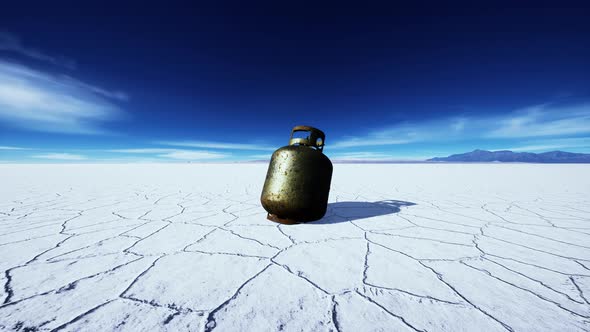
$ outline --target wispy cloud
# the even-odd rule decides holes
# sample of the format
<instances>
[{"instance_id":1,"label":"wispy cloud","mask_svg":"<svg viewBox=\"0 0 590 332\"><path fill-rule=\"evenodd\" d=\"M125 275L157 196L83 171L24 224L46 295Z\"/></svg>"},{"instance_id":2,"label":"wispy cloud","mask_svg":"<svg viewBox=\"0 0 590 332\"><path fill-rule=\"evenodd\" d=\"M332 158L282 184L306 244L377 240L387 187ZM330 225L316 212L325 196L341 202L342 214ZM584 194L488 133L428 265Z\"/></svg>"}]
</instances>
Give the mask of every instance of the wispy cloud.
<instances>
[{"instance_id":1,"label":"wispy cloud","mask_svg":"<svg viewBox=\"0 0 590 332\"><path fill-rule=\"evenodd\" d=\"M129 96L125 92L119 91L112 91L90 84L77 80L74 78L66 75L62 75L58 77L70 86L76 86L81 89L86 90L101 96L114 100L125 101L129 100Z\"/></svg>"},{"instance_id":2,"label":"wispy cloud","mask_svg":"<svg viewBox=\"0 0 590 332\"><path fill-rule=\"evenodd\" d=\"M133 154L153 154L166 153L176 151L181 151L183 150L164 148L131 148L127 149L117 149L105 150L108 152L124 153Z\"/></svg>"},{"instance_id":3,"label":"wispy cloud","mask_svg":"<svg viewBox=\"0 0 590 332\"><path fill-rule=\"evenodd\" d=\"M383 128L370 132L362 136L353 136L345 137L328 146L331 148L347 148L376 146L399 145L435 139L442 129L448 133L448 135L459 135L464 123L458 126L456 117L447 119L434 121L426 121L419 123L406 122L401 124ZM432 128L438 128L439 130L433 132ZM462 121L465 122L464 118Z\"/></svg>"},{"instance_id":4,"label":"wispy cloud","mask_svg":"<svg viewBox=\"0 0 590 332\"><path fill-rule=\"evenodd\" d=\"M29 150L30 148L19 147L11 146L0 146L0 150Z\"/></svg>"},{"instance_id":5,"label":"wispy cloud","mask_svg":"<svg viewBox=\"0 0 590 332\"><path fill-rule=\"evenodd\" d=\"M566 148L571 148L571 146L563 145L523 145L525 146L512 147L508 148L496 149L493 150L507 150L519 152L526 152L541 151L557 149Z\"/></svg>"},{"instance_id":6,"label":"wispy cloud","mask_svg":"<svg viewBox=\"0 0 590 332\"><path fill-rule=\"evenodd\" d=\"M575 106L563 107L558 107L545 104L530 107L513 113L506 117L498 119L496 127L487 133L486 137L499 138L534 137L555 136L582 134L590 133L590 104L584 104Z\"/></svg>"},{"instance_id":7,"label":"wispy cloud","mask_svg":"<svg viewBox=\"0 0 590 332\"><path fill-rule=\"evenodd\" d=\"M543 104L509 112L500 115L463 117L453 117L413 123L408 122L383 128L369 132L362 136L344 137L329 146L336 149L362 147L395 145L424 142L428 143L466 141L476 139L485 140L560 137L566 138L577 135L590 135L590 104L582 104L570 106Z\"/></svg>"},{"instance_id":8,"label":"wispy cloud","mask_svg":"<svg viewBox=\"0 0 590 332\"><path fill-rule=\"evenodd\" d=\"M225 142L205 141L160 141L155 143L159 144L173 146L189 147L204 148L221 149L240 150L259 150L272 151L276 149L276 147L271 147L257 144L249 143L229 143Z\"/></svg>"},{"instance_id":9,"label":"wispy cloud","mask_svg":"<svg viewBox=\"0 0 590 332\"><path fill-rule=\"evenodd\" d=\"M63 160L72 161L77 160L85 160L88 158L82 155L66 153L47 153L45 154L34 155L30 157L41 159L59 160Z\"/></svg>"},{"instance_id":10,"label":"wispy cloud","mask_svg":"<svg viewBox=\"0 0 590 332\"><path fill-rule=\"evenodd\" d=\"M53 132L87 134L97 134L105 131L98 124L119 118L124 112L110 100L124 100L128 97L122 93L108 91L66 76L53 75L30 68L26 66L0 60L0 120L31 130Z\"/></svg>"},{"instance_id":11,"label":"wispy cloud","mask_svg":"<svg viewBox=\"0 0 590 332\"><path fill-rule=\"evenodd\" d=\"M221 153L208 151L196 151L184 150L186 151L178 150L180 151L175 151L159 155L157 156L164 158L168 158L182 160L202 160L221 159L225 158L229 155Z\"/></svg>"},{"instance_id":12,"label":"wispy cloud","mask_svg":"<svg viewBox=\"0 0 590 332\"><path fill-rule=\"evenodd\" d=\"M453 131L457 132L461 132L464 130L467 123L467 119L465 118L455 118L450 121L450 127Z\"/></svg>"},{"instance_id":13,"label":"wispy cloud","mask_svg":"<svg viewBox=\"0 0 590 332\"><path fill-rule=\"evenodd\" d=\"M424 160L430 157L416 156L401 156L378 152L351 152L349 153L338 153L331 156L334 161L419 161Z\"/></svg>"},{"instance_id":14,"label":"wispy cloud","mask_svg":"<svg viewBox=\"0 0 590 332\"><path fill-rule=\"evenodd\" d=\"M196 161L201 160L207 160L229 158L231 154L215 152L214 151L200 150L173 149L161 148L131 148L129 149L119 149L107 150L107 152L112 152L126 154L146 154L155 155L155 157L179 160L192 160Z\"/></svg>"},{"instance_id":15,"label":"wispy cloud","mask_svg":"<svg viewBox=\"0 0 590 332\"><path fill-rule=\"evenodd\" d=\"M334 154L332 158L335 160L391 160L392 156L388 154L376 152L351 152L349 153L344 153Z\"/></svg>"},{"instance_id":16,"label":"wispy cloud","mask_svg":"<svg viewBox=\"0 0 590 332\"><path fill-rule=\"evenodd\" d=\"M385 136L383 132L376 133L378 134L373 133L364 138L362 137L349 137L338 141L333 144L329 145L330 148L343 148L356 147L375 146L394 145L398 145L410 143L416 141L408 138L402 138L390 137L392 138L380 137L381 135Z\"/></svg>"},{"instance_id":17,"label":"wispy cloud","mask_svg":"<svg viewBox=\"0 0 590 332\"><path fill-rule=\"evenodd\" d=\"M494 149L497 150L528 151L545 151L561 149L586 148L590 148L590 137L583 137L579 138L553 139L548 140L544 139L540 140L525 141L520 145L499 149Z\"/></svg>"},{"instance_id":18,"label":"wispy cloud","mask_svg":"<svg viewBox=\"0 0 590 332\"><path fill-rule=\"evenodd\" d=\"M76 65L75 61L66 57L49 55L32 47L25 46L21 40L17 35L7 32L0 31L0 50L5 51L13 52L23 56L60 66L70 69L75 69Z\"/></svg>"},{"instance_id":19,"label":"wispy cloud","mask_svg":"<svg viewBox=\"0 0 590 332\"><path fill-rule=\"evenodd\" d=\"M247 159L250 160L267 160L271 158L272 154L273 153L269 153L267 154L256 154L247 156Z\"/></svg>"}]
</instances>

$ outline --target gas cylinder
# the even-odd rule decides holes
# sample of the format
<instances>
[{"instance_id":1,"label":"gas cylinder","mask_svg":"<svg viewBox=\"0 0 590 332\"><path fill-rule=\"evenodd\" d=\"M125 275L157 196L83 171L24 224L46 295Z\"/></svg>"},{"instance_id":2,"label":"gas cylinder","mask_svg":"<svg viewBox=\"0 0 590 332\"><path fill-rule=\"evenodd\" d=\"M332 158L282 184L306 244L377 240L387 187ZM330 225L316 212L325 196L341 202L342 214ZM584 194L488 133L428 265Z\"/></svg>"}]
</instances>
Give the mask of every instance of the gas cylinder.
<instances>
[{"instance_id":1,"label":"gas cylinder","mask_svg":"<svg viewBox=\"0 0 590 332\"><path fill-rule=\"evenodd\" d=\"M307 222L321 219L326 213L333 167L331 162L327 156L323 154L323 150L325 142L325 135L321 130L308 126L295 126L292 130L288 146L281 147L272 154L261 196L261 204L268 213L267 219L284 224L291 224ZM306 137L293 137L302 135L307 135Z\"/></svg>"}]
</instances>

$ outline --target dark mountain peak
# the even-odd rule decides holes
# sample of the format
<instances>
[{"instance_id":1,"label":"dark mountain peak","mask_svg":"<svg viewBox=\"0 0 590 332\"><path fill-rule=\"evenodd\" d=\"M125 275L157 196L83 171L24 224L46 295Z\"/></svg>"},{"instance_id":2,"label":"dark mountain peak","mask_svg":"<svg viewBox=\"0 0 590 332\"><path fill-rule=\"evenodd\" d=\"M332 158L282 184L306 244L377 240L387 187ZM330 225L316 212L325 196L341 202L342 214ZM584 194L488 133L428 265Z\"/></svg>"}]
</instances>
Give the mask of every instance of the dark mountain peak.
<instances>
[{"instance_id":1,"label":"dark mountain peak","mask_svg":"<svg viewBox=\"0 0 590 332\"><path fill-rule=\"evenodd\" d=\"M438 157L430 159L427 161L444 162L512 162L545 163L590 163L590 154L565 152L563 151L553 151L536 154L537 153L523 152L515 152L507 150L495 151L490 151L478 149L469 152L461 154L456 154L446 157Z\"/></svg>"}]
</instances>

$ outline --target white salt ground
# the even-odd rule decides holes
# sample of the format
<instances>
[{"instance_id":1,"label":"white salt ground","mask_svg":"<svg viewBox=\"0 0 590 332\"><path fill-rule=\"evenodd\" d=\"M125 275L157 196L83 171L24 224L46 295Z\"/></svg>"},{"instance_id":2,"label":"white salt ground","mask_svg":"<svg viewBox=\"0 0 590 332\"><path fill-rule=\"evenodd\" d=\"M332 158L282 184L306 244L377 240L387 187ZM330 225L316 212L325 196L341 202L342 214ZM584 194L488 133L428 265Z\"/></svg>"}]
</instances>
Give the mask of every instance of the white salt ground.
<instances>
[{"instance_id":1,"label":"white salt ground","mask_svg":"<svg viewBox=\"0 0 590 332\"><path fill-rule=\"evenodd\" d=\"M447 164L335 165L328 213L324 219L310 224L287 226L267 221L259 200L267 166L262 164L161 164L89 165L0 165L0 331L38 331L378 331L589 331L590 323L590 165L486 164Z\"/></svg>"}]
</instances>

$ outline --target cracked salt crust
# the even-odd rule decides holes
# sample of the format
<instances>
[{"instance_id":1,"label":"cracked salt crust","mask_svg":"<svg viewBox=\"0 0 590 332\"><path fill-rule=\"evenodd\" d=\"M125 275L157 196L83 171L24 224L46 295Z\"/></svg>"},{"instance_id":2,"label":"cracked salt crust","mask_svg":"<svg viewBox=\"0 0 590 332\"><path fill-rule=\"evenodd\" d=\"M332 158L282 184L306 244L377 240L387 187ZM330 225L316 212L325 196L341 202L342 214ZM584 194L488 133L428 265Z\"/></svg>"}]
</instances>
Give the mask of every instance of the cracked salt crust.
<instances>
[{"instance_id":1,"label":"cracked salt crust","mask_svg":"<svg viewBox=\"0 0 590 332\"><path fill-rule=\"evenodd\" d=\"M188 165L0 165L0 330L77 331L117 330L122 331L233 331L237 330L414 331L590 331L590 166L579 165L336 165L326 218L312 224L288 226L268 222L258 201L267 165ZM384 203L398 200L397 207Z\"/></svg>"}]
</instances>

